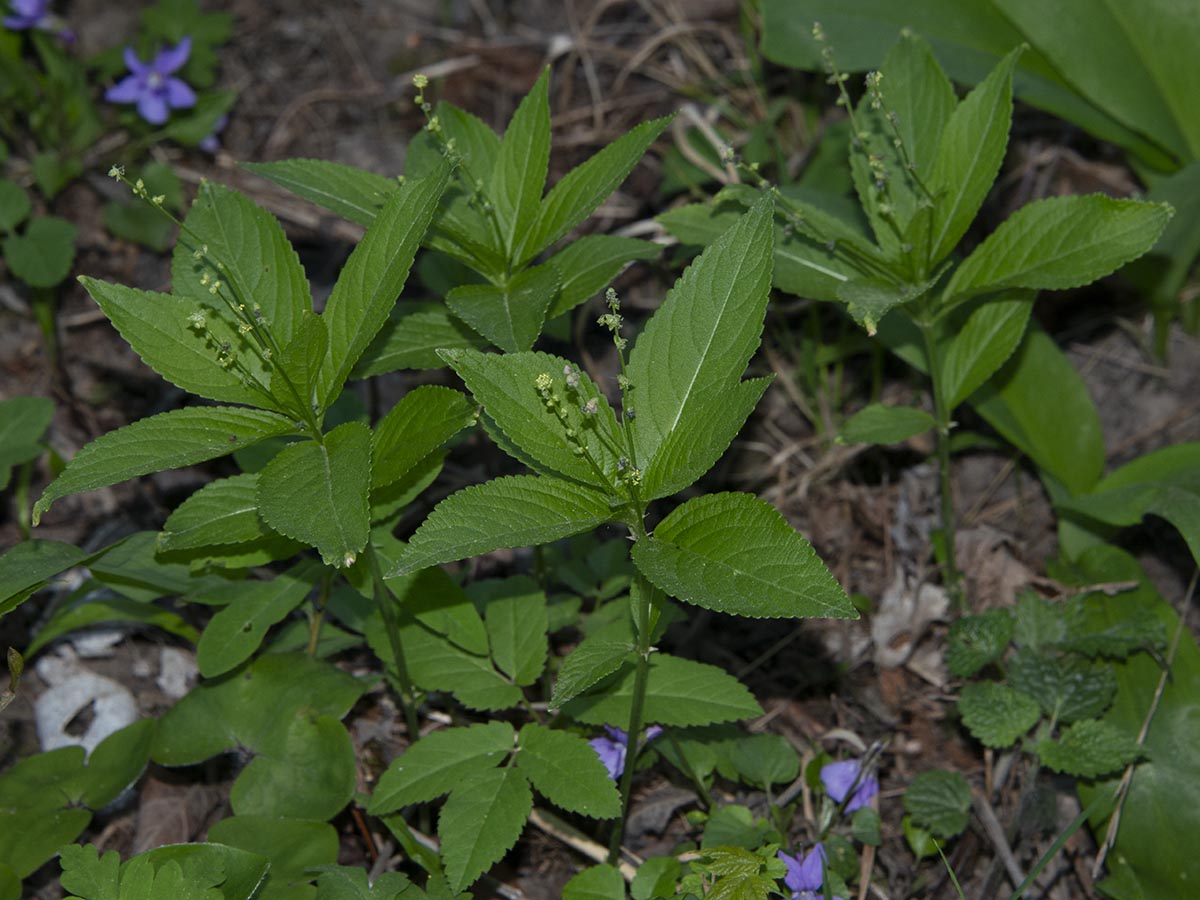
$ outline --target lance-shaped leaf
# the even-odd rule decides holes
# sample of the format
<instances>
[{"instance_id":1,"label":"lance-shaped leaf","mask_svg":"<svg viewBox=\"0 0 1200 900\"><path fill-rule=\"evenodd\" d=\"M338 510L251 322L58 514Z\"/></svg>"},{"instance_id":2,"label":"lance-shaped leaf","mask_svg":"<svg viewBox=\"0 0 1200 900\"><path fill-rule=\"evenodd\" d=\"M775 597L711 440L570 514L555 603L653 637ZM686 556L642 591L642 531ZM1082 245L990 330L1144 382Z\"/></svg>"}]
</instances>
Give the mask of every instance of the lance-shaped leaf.
<instances>
[{"instance_id":1,"label":"lance-shaped leaf","mask_svg":"<svg viewBox=\"0 0 1200 900\"><path fill-rule=\"evenodd\" d=\"M34 506L33 519L36 526L42 514L58 499L70 494L112 485L145 474L199 463L225 455L269 437L294 433L295 425L291 419L272 412L231 407L192 407L152 416L102 436L81 449L55 481L50 484Z\"/></svg>"},{"instance_id":2,"label":"lance-shaped leaf","mask_svg":"<svg viewBox=\"0 0 1200 900\"><path fill-rule=\"evenodd\" d=\"M327 565L350 566L365 546L369 535L368 491L371 475L371 431L361 423L349 422L326 434L321 442L305 441L285 447L259 474L257 494L260 514L273 530L317 548Z\"/></svg>"},{"instance_id":3,"label":"lance-shaped leaf","mask_svg":"<svg viewBox=\"0 0 1200 900\"><path fill-rule=\"evenodd\" d=\"M688 268L647 325L632 352L629 363L638 465L649 474L659 463L654 459L660 447L676 429L684 436L700 430L706 420L727 414L710 404L738 382L759 342L770 287L772 256L772 203L766 196ZM714 463L725 447L711 445L694 450L697 457L707 455Z\"/></svg>"},{"instance_id":4,"label":"lance-shaped leaf","mask_svg":"<svg viewBox=\"0 0 1200 900\"><path fill-rule=\"evenodd\" d=\"M323 315L328 331L328 350L322 373L320 393L322 406L327 407L335 400L359 358L384 324L405 283L414 257L449 179L450 165L443 161L430 177L407 182L390 196L363 239L351 254L334 287Z\"/></svg>"},{"instance_id":5,"label":"lance-shaped leaf","mask_svg":"<svg viewBox=\"0 0 1200 900\"><path fill-rule=\"evenodd\" d=\"M541 202L536 222L513 255L518 262L524 263L552 244L581 222L623 182L651 144L672 120L670 116L640 124L564 176Z\"/></svg>"},{"instance_id":6,"label":"lance-shaped leaf","mask_svg":"<svg viewBox=\"0 0 1200 900\"><path fill-rule=\"evenodd\" d=\"M429 802L459 787L465 777L475 772L496 767L513 750L516 735L511 725L501 721L492 721L482 724L437 731L412 744L399 756L394 759L380 778L368 807L372 815L383 815L412 804Z\"/></svg>"},{"instance_id":7,"label":"lance-shaped leaf","mask_svg":"<svg viewBox=\"0 0 1200 900\"><path fill-rule=\"evenodd\" d=\"M279 346L286 346L294 337L302 314L312 308L308 281L299 259L276 218L243 195L226 187L205 181L185 220L186 239L176 244L172 260L172 280L174 293L212 302L209 281L223 281L226 294L245 306L248 316L255 305L261 308L266 324Z\"/></svg>"},{"instance_id":8,"label":"lance-shaped leaf","mask_svg":"<svg viewBox=\"0 0 1200 900\"><path fill-rule=\"evenodd\" d=\"M734 677L717 667L659 653L651 657L643 720L648 723L683 727L698 726L753 717L761 714L761 709L751 693ZM589 724L612 724L622 728L628 725L634 682L634 665L628 664L612 682L607 682L594 693L585 694L564 705L563 710L570 717Z\"/></svg>"},{"instance_id":9,"label":"lance-shaped leaf","mask_svg":"<svg viewBox=\"0 0 1200 900\"><path fill-rule=\"evenodd\" d=\"M462 322L440 303L410 303L406 301L396 306L376 337L367 348L351 373L351 379L360 379L406 369L428 369L441 368L444 364L435 352L439 349L469 348L482 350L489 345L486 339Z\"/></svg>"},{"instance_id":10,"label":"lance-shaped leaf","mask_svg":"<svg viewBox=\"0 0 1200 900\"><path fill-rule=\"evenodd\" d=\"M1025 204L983 241L955 272L945 292L948 303L957 302L980 293L1010 288L1054 290L1083 286L1112 272L1151 249L1174 213L1169 205L1130 200L1120 200L1097 194L1093 195L1048 198Z\"/></svg>"},{"instance_id":11,"label":"lance-shaped leaf","mask_svg":"<svg viewBox=\"0 0 1200 900\"><path fill-rule=\"evenodd\" d=\"M452 891L461 892L502 857L515 843L532 808L532 794L524 773L515 767L488 769L468 776L450 796L439 816L438 830L447 877Z\"/></svg>"},{"instance_id":12,"label":"lance-shaped leaf","mask_svg":"<svg viewBox=\"0 0 1200 900\"><path fill-rule=\"evenodd\" d=\"M446 303L456 315L495 345L509 353L529 350L539 335L547 313L559 291L559 272L555 267L547 265L531 268L519 273L504 285L466 285L454 288L446 296Z\"/></svg>"},{"instance_id":13,"label":"lance-shaped leaf","mask_svg":"<svg viewBox=\"0 0 1200 900\"><path fill-rule=\"evenodd\" d=\"M516 576L507 579L476 583L471 599L486 607L486 627L493 659L497 667L517 685L526 686L533 684L545 669L548 647L548 617L545 592L528 576Z\"/></svg>"},{"instance_id":14,"label":"lance-shaped leaf","mask_svg":"<svg viewBox=\"0 0 1200 900\"><path fill-rule=\"evenodd\" d=\"M10 612L22 603L40 586L54 576L86 560L89 555L86 551L64 542L45 540L29 540L18 543L0 556L0 616Z\"/></svg>"},{"instance_id":15,"label":"lance-shaped leaf","mask_svg":"<svg viewBox=\"0 0 1200 900\"><path fill-rule=\"evenodd\" d=\"M1012 114L1012 76L1021 48L1016 48L1004 57L988 76L959 103L946 123L927 184L935 199L927 263L932 266L946 257L955 247L978 212L999 171L1006 150Z\"/></svg>"},{"instance_id":16,"label":"lance-shaped leaf","mask_svg":"<svg viewBox=\"0 0 1200 900\"><path fill-rule=\"evenodd\" d=\"M190 496L168 517L156 542L157 550L172 551L250 542L262 539L273 534L264 525L258 513L257 490L258 476L255 472L212 481Z\"/></svg>"},{"instance_id":17,"label":"lance-shaped leaf","mask_svg":"<svg viewBox=\"0 0 1200 900\"><path fill-rule=\"evenodd\" d=\"M877 403L868 405L844 423L837 436L838 443L848 444L895 444L934 428L937 423L930 414L922 410L910 407L895 407Z\"/></svg>"},{"instance_id":18,"label":"lance-shaped leaf","mask_svg":"<svg viewBox=\"0 0 1200 900\"><path fill-rule=\"evenodd\" d=\"M243 581L210 592L206 599L216 598L227 602L210 620L198 642L196 660L202 677L212 678L229 671L249 658L259 647L268 629L282 620L303 601L321 574L321 569L311 559L269 581Z\"/></svg>"},{"instance_id":19,"label":"lance-shaped leaf","mask_svg":"<svg viewBox=\"0 0 1200 900\"><path fill-rule=\"evenodd\" d=\"M488 125L476 116L447 102L438 102L437 114L447 139L453 140L468 169L479 177L484 177L491 169L501 150L501 139Z\"/></svg>"},{"instance_id":20,"label":"lance-shaped leaf","mask_svg":"<svg viewBox=\"0 0 1200 900\"><path fill-rule=\"evenodd\" d=\"M378 489L399 481L415 466L474 420L475 412L466 397L457 391L440 386L426 385L413 390L391 409L375 429L372 452L372 489Z\"/></svg>"},{"instance_id":21,"label":"lance-shaped leaf","mask_svg":"<svg viewBox=\"0 0 1200 900\"><path fill-rule=\"evenodd\" d=\"M515 261L517 248L536 220L547 175L550 146L550 114L548 98L549 68L545 68L530 91L518 106L506 130L486 188L492 200L499 223L504 250L510 261ZM475 173L475 177L485 177L483 173Z\"/></svg>"},{"instance_id":22,"label":"lance-shaped leaf","mask_svg":"<svg viewBox=\"0 0 1200 900\"><path fill-rule=\"evenodd\" d=\"M550 729L535 723L528 723L520 730L517 763L539 793L561 808L595 818L615 818L621 814L620 796L603 763L593 748L582 738L570 732Z\"/></svg>"},{"instance_id":23,"label":"lance-shaped leaf","mask_svg":"<svg viewBox=\"0 0 1200 900\"><path fill-rule=\"evenodd\" d=\"M348 220L366 227L372 223L389 196L398 189L397 181L367 171L331 161L298 158L266 163L242 163L243 167Z\"/></svg>"},{"instance_id":24,"label":"lance-shaped leaf","mask_svg":"<svg viewBox=\"0 0 1200 900\"><path fill-rule=\"evenodd\" d=\"M614 517L607 496L589 488L559 479L535 476L507 476L461 490L442 501L417 530L391 576L504 548L524 547L553 541L589 530Z\"/></svg>"},{"instance_id":25,"label":"lance-shaped leaf","mask_svg":"<svg viewBox=\"0 0 1200 900\"><path fill-rule=\"evenodd\" d=\"M678 507L657 526L652 537L635 543L632 553L636 566L658 587L678 599L713 610L751 617L855 617L854 609L838 583L817 556L811 545L770 505L752 495L741 493L719 493L696 498Z\"/></svg>"},{"instance_id":26,"label":"lance-shaped leaf","mask_svg":"<svg viewBox=\"0 0 1200 900\"><path fill-rule=\"evenodd\" d=\"M630 658L635 646L629 641L617 641L588 638L581 642L564 660L559 670L550 704L551 709L556 709L621 668Z\"/></svg>"},{"instance_id":27,"label":"lance-shaped leaf","mask_svg":"<svg viewBox=\"0 0 1200 900\"><path fill-rule=\"evenodd\" d=\"M487 354L467 350L443 351L440 355L451 365L494 423L513 444L542 468L557 475L602 488L609 488L617 476L617 458L609 447L621 437L616 417L603 394L589 377L563 358L539 352ZM585 457L579 455L556 414L549 410L537 386L537 379L543 375L549 375L553 383L551 390L573 430L601 471L597 472ZM566 383L566 368L578 379L578 386L573 388ZM595 400L596 413L586 415L580 408Z\"/></svg>"},{"instance_id":28,"label":"lance-shaped leaf","mask_svg":"<svg viewBox=\"0 0 1200 900\"><path fill-rule=\"evenodd\" d=\"M242 334L213 307L215 300L211 296L203 303L195 298L148 292L84 277L80 282L123 337L146 364L168 381L189 392L212 400L275 408L280 406L266 390L269 374ZM217 358L218 347L227 342L249 372L264 388L259 389L246 382L242 374L221 364ZM206 323L202 330L198 327L192 316L202 317Z\"/></svg>"},{"instance_id":29,"label":"lance-shaped leaf","mask_svg":"<svg viewBox=\"0 0 1200 900\"><path fill-rule=\"evenodd\" d=\"M965 322L945 345L941 361L943 390L948 399L947 405L951 410L967 399L1003 365L1019 346L1027 325L1034 297L1033 292L1016 290L1006 295L988 299L971 312Z\"/></svg>"},{"instance_id":30,"label":"lance-shaped leaf","mask_svg":"<svg viewBox=\"0 0 1200 900\"><path fill-rule=\"evenodd\" d=\"M301 317L294 337L276 356L271 370L270 387L274 397L297 416L304 417L310 412L319 408L319 394L320 372L328 346L328 335L324 320L311 311L305 311Z\"/></svg>"},{"instance_id":31,"label":"lance-shaped leaf","mask_svg":"<svg viewBox=\"0 0 1200 900\"><path fill-rule=\"evenodd\" d=\"M607 287L630 261L655 259L661 251L660 245L638 239L607 235L589 235L574 241L547 261L560 274L560 286L557 296L546 315L546 320L551 320L567 312Z\"/></svg>"}]
</instances>

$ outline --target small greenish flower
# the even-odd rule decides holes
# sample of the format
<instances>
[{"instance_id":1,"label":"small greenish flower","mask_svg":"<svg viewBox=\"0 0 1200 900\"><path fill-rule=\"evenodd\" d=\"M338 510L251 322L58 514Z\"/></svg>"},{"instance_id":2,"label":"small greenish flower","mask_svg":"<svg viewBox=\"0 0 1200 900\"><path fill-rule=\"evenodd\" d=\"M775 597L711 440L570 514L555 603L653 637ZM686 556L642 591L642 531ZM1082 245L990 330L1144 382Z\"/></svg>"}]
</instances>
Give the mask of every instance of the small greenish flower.
<instances>
[{"instance_id":1,"label":"small greenish flower","mask_svg":"<svg viewBox=\"0 0 1200 900\"><path fill-rule=\"evenodd\" d=\"M540 393L545 394L549 392L553 385L553 378L547 373L540 373L535 380L535 386Z\"/></svg>"}]
</instances>

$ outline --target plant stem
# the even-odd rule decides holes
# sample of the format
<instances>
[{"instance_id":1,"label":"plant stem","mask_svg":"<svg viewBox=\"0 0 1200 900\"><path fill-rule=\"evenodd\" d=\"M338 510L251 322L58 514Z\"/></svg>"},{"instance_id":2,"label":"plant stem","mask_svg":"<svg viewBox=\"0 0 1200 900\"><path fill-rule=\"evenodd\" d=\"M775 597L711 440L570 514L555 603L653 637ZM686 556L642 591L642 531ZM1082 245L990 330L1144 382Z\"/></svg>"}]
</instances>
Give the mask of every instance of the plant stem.
<instances>
[{"instance_id":1,"label":"plant stem","mask_svg":"<svg viewBox=\"0 0 1200 900\"><path fill-rule=\"evenodd\" d=\"M419 739L419 723L415 703L415 693L407 672L394 601L392 596L385 583L373 545L368 541L365 551L372 578L374 598L379 607L393 655L395 674L400 689L398 693L406 724L410 744Z\"/></svg>"},{"instance_id":2,"label":"plant stem","mask_svg":"<svg viewBox=\"0 0 1200 900\"><path fill-rule=\"evenodd\" d=\"M314 608L309 627L309 640L307 648L307 655L313 658L316 654L319 646L320 633L325 611L325 607L329 596L334 570L327 567L323 573L317 598L314 603Z\"/></svg>"},{"instance_id":3,"label":"plant stem","mask_svg":"<svg viewBox=\"0 0 1200 900\"><path fill-rule=\"evenodd\" d=\"M935 411L934 415L936 423L936 447L939 481L939 493L945 564L944 583L948 593L960 611L965 609L965 597L962 590L961 576L956 563L955 541L956 531L950 460L950 437L951 419L941 375L940 358L932 323L928 317L916 320L923 336L926 362L931 383Z\"/></svg>"},{"instance_id":4,"label":"plant stem","mask_svg":"<svg viewBox=\"0 0 1200 900\"><path fill-rule=\"evenodd\" d=\"M624 769L620 780L621 814L614 827L610 841L608 863L616 865L619 858L625 823L631 799L634 772L638 756L643 746L641 738L642 721L648 678L651 649L651 614L655 596L660 592L652 586L641 572L637 571L635 575L636 590L630 597L637 603L634 612L638 643L635 676L631 700L630 717L627 730L627 749ZM638 539L647 539L638 519Z\"/></svg>"}]
</instances>

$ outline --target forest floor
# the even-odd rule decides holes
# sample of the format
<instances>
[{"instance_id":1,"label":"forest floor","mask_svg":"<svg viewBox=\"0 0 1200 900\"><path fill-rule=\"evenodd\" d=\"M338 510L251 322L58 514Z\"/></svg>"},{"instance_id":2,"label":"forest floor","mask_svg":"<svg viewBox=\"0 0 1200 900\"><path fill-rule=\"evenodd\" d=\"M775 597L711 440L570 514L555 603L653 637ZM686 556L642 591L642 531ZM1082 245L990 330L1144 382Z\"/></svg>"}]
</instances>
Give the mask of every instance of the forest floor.
<instances>
[{"instance_id":1,"label":"forest floor","mask_svg":"<svg viewBox=\"0 0 1200 900\"><path fill-rule=\"evenodd\" d=\"M405 144L424 124L412 102L411 75L419 70L439 78L441 97L473 112L499 131L544 65L552 65L552 180L640 121L689 105L701 116L718 101L752 113L762 102L746 80L747 56L734 0L495 3L481 0L327 3L237 0L220 5L236 16L235 38L221 52L221 83L240 93L216 156L164 147L155 150L191 185L206 177L239 188L281 218L319 294L327 290L360 232L237 167L239 162L315 156L394 175L403 168ZM766 714L746 727L783 735L804 754L885 743L880 772L884 840L873 864L889 898L955 896L941 861L915 863L900 831L901 797L915 774L934 767L957 769L977 784L991 777L994 760L958 727L942 652L951 609L938 583L928 535L936 525L936 477L929 446L918 439L887 449L838 446L828 438L840 420L866 402L871 359L862 353L825 372L814 392L794 339L814 322L812 305L782 296L772 309L754 371L777 376L760 409L704 487L753 490L774 504L808 537L848 592L866 597L872 611L858 621L765 623L700 612L667 639L684 654L738 674L753 689ZM1110 278L1091 288L1040 301L1035 313L1082 373L1100 410L1110 468L1165 444L1200 439L1200 342L1173 330L1166 364L1149 352L1148 318L1128 285ZM141 364L78 285L68 281L58 305L60 364L51 366L38 330L11 286L0 314L0 396L50 395L59 405L49 442L65 458L110 429L177 405L183 395ZM976 451L956 458L954 503L960 520L959 553L972 609L1011 605L1023 587L1054 595L1044 564L1056 549L1054 516L1038 479L1007 451ZM1137 183L1115 151L1021 106L1004 173L984 216L988 228L1032 197L1099 190L1126 195ZM227 466L217 464L161 474L63 501L36 535L98 549L133 531L159 528L171 508ZM166 842L198 839L226 806L228 782L191 783L153 766L124 807L97 818L87 838L124 855ZM76 271L156 291L169 289L168 259L114 239L104 230L97 186L80 182L56 200L54 209L82 229ZM163 667L187 664L187 650L165 635L134 630L81 663L128 685L145 715L163 711L175 690ZM671 130L585 228L602 233L622 228L670 242L652 218L673 204L701 198L663 195L661 153L679 139ZM628 844L641 855L669 852L688 829L682 819L696 795L659 768L639 775ZM527 898L553 898L584 861L553 834L532 829L494 876ZM1190 556L1173 530L1151 524L1121 538L1177 607L1185 592ZM1034 895L1062 899L1094 896L1090 871L1096 845L1087 830L1075 834ZM362 758L385 763L400 750L403 728L379 692L351 715ZM35 668L0 723L0 768L36 749L31 712L42 685ZM616 284L633 317L654 309L680 269L669 249L658 263L634 265ZM948 861L970 897L977 897L997 855L985 832L972 828L949 848ZM510 464L481 437L455 449L434 499ZM135 12L96 0L78 0L71 9L83 52L105 45ZM833 112L795 102L783 118L802 156ZM5 620L0 643L23 646L42 619L38 603ZM884 361L883 398L908 398L923 390L898 365ZM343 862L364 861L370 851L352 816L342 814ZM430 380L453 383L446 373L405 373L385 378L385 395ZM1066 782L1055 784L1060 823L1076 816L1079 802ZM776 97L803 81L797 74L767 68L768 87ZM1026 837L1018 855L1026 865L1054 839L1051 832ZM1021 780L1015 776L994 802L1002 822L1011 814ZM576 333L586 335L601 306L598 298L577 310ZM53 864L34 885L39 899L59 896ZM818 310L815 320L831 342L839 336L838 316ZM12 518L0 521L0 548L20 540ZM47 657L83 652L62 641L42 653ZM504 571L510 556L476 563L485 571ZM1194 603L1184 613L1194 635L1200 628ZM738 803L762 804L762 795L738 794ZM34 497L49 480L45 470L36 473ZM604 345L597 333L585 345L599 355Z\"/></svg>"}]
</instances>

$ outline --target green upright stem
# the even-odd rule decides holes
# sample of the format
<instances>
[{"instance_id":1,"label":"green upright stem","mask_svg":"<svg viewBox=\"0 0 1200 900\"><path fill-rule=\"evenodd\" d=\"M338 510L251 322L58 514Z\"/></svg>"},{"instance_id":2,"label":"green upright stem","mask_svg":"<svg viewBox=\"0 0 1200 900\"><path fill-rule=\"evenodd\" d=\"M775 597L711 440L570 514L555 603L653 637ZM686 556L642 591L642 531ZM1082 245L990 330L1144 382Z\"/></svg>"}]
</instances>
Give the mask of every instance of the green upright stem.
<instances>
[{"instance_id":1,"label":"green upright stem","mask_svg":"<svg viewBox=\"0 0 1200 900\"><path fill-rule=\"evenodd\" d=\"M961 610L965 605L960 573L956 563L955 541L956 527L953 499L950 457L950 432L951 420L941 376L940 358L932 324L928 318L916 320L923 336L926 361L930 378L934 403L934 415L936 422L936 447L939 481L939 492L945 559L944 584L956 606Z\"/></svg>"},{"instance_id":2,"label":"green upright stem","mask_svg":"<svg viewBox=\"0 0 1200 900\"><path fill-rule=\"evenodd\" d=\"M373 545L368 541L365 551L372 577L374 598L379 607L389 642L393 653L395 674L400 687L399 698L404 715L410 743L419 739L419 723L415 703L415 694L407 670L399 632L399 627L392 596L386 586Z\"/></svg>"},{"instance_id":3,"label":"green upright stem","mask_svg":"<svg viewBox=\"0 0 1200 900\"><path fill-rule=\"evenodd\" d=\"M319 646L320 634L326 606L330 592L334 570L327 567L323 573L319 590L315 603L309 629L309 640L306 652L308 656L315 657Z\"/></svg>"}]
</instances>

